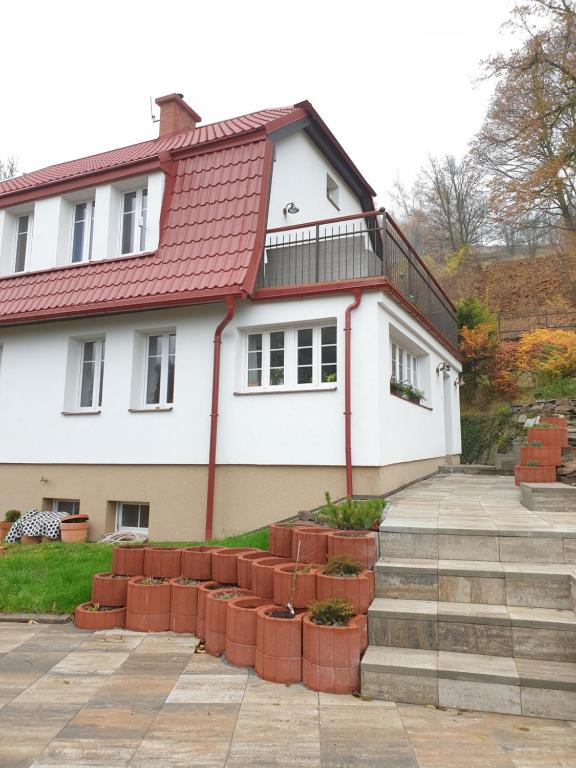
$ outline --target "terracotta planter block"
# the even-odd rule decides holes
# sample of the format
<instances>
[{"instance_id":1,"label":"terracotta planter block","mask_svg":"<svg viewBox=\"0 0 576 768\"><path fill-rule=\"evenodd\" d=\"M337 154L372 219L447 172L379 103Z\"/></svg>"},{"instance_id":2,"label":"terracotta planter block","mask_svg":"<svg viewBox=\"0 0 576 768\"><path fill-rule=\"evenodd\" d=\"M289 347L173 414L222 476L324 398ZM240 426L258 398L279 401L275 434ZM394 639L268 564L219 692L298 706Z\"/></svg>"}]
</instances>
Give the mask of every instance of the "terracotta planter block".
<instances>
[{"instance_id":1,"label":"terracotta planter block","mask_svg":"<svg viewBox=\"0 0 576 768\"><path fill-rule=\"evenodd\" d=\"M359 690L360 678L360 661L367 644L367 620L365 616L354 616L346 627L316 625L307 614L303 620L303 682L313 690L329 693L350 693Z\"/></svg>"},{"instance_id":2,"label":"terracotta planter block","mask_svg":"<svg viewBox=\"0 0 576 768\"><path fill-rule=\"evenodd\" d=\"M171 595L170 626L171 631L182 633L194 633L196 630L197 612L197 591L199 584L180 584L180 576L170 580Z\"/></svg>"},{"instance_id":3,"label":"terracotta planter block","mask_svg":"<svg viewBox=\"0 0 576 768\"><path fill-rule=\"evenodd\" d=\"M223 548L212 552L212 579L222 584L237 584L237 558L239 554L256 551L256 548Z\"/></svg>"},{"instance_id":4,"label":"terracotta planter block","mask_svg":"<svg viewBox=\"0 0 576 768\"><path fill-rule=\"evenodd\" d=\"M276 618L268 614L274 609L267 606L257 609L256 630L256 643L255 666L257 674L263 679L279 683L293 683L301 681L302 669L302 613L298 614L292 618Z\"/></svg>"},{"instance_id":5,"label":"terracotta planter block","mask_svg":"<svg viewBox=\"0 0 576 768\"><path fill-rule=\"evenodd\" d=\"M255 656L255 669L257 674L260 678L271 682L287 684L297 683L302 681L302 658L282 658L267 656L256 649Z\"/></svg>"},{"instance_id":6,"label":"terracotta planter block","mask_svg":"<svg viewBox=\"0 0 576 768\"><path fill-rule=\"evenodd\" d=\"M349 694L360 691L360 663L353 667L341 668L337 668L313 664L304 659L302 661L302 681L306 687L314 691L337 694Z\"/></svg>"},{"instance_id":7,"label":"terracotta planter block","mask_svg":"<svg viewBox=\"0 0 576 768\"><path fill-rule=\"evenodd\" d=\"M133 631L150 632L158 632L169 631L170 627L170 613L152 614L139 614L126 610L126 628Z\"/></svg>"},{"instance_id":8,"label":"terracotta planter block","mask_svg":"<svg viewBox=\"0 0 576 768\"><path fill-rule=\"evenodd\" d=\"M120 576L113 577L113 573L102 573L93 575L92 586L92 603L97 603L104 606L111 606L122 607L126 606L127 600L127 596L128 576Z\"/></svg>"},{"instance_id":9,"label":"terracotta planter block","mask_svg":"<svg viewBox=\"0 0 576 768\"><path fill-rule=\"evenodd\" d=\"M558 446L520 446L520 465L525 466L531 461L537 461L540 466L560 466L562 463L561 448Z\"/></svg>"},{"instance_id":10,"label":"terracotta planter block","mask_svg":"<svg viewBox=\"0 0 576 768\"><path fill-rule=\"evenodd\" d=\"M209 546L202 546L183 548L181 551L181 575L187 578L203 581L212 579L212 552L223 549L219 547Z\"/></svg>"},{"instance_id":11,"label":"terracotta planter block","mask_svg":"<svg viewBox=\"0 0 576 768\"><path fill-rule=\"evenodd\" d=\"M327 556L350 555L359 561L362 565L364 569L369 570L373 569L377 559L376 533L369 531L332 531L327 538Z\"/></svg>"},{"instance_id":12,"label":"terracotta planter block","mask_svg":"<svg viewBox=\"0 0 576 768\"><path fill-rule=\"evenodd\" d=\"M196 628L196 636L204 641L205 638L205 621L206 599L210 591L221 588L221 586L218 582L212 581L208 581L199 585L197 589L197 605Z\"/></svg>"},{"instance_id":13,"label":"terracotta planter block","mask_svg":"<svg viewBox=\"0 0 576 768\"><path fill-rule=\"evenodd\" d=\"M181 549L173 548L151 547L144 548L144 568L143 572L145 576L172 578L181 575Z\"/></svg>"},{"instance_id":14,"label":"terracotta planter block","mask_svg":"<svg viewBox=\"0 0 576 768\"><path fill-rule=\"evenodd\" d=\"M144 578L140 576L129 579L127 591L127 606L128 612L133 614L152 615L165 614L168 618L170 613L171 590L171 586L169 582L165 582L161 584L143 584ZM169 617L167 621L169 625Z\"/></svg>"},{"instance_id":15,"label":"terracotta planter block","mask_svg":"<svg viewBox=\"0 0 576 768\"><path fill-rule=\"evenodd\" d=\"M269 550L271 555L281 557L292 558L292 549L293 525L287 525L279 523L275 523L269 526Z\"/></svg>"},{"instance_id":16,"label":"terracotta planter block","mask_svg":"<svg viewBox=\"0 0 576 768\"><path fill-rule=\"evenodd\" d=\"M227 659L233 664L239 666L254 666L256 639L256 611L265 605L272 608L266 599L251 596L235 598L227 602L226 647L225 651Z\"/></svg>"},{"instance_id":17,"label":"terracotta planter block","mask_svg":"<svg viewBox=\"0 0 576 768\"><path fill-rule=\"evenodd\" d=\"M296 561L298 553L298 544L300 544L299 562L320 565L326 563L327 555L327 535L332 529L323 528L311 525L297 527L293 529L292 545L292 559Z\"/></svg>"},{"instance_id":18,"label":"terracotta planter block","mask_svg":"<svg viewBox=\"0 0 576 768\"><path fill-rule=\"evenodd\" d=\"M205 630L206 650L213 655L219 655L224 652L226 643L227 621L228 600L222 599L222 595L232 592L240 593L236 596L249 595L251 591L233 587L215 590L211 592L207 593L205 612Z\"/></svg>"},{"instance_id":19,"label":"terracotta planter block","mask_svg":"<svg viewBox=\"0 0 576 768\"><path fill-rule=\"evenodd\" d=\"M536 466L536 467L516 465L515 468L515 484L518 485L522 482L535 483L551 483L556 482L556 466Z\"/></svg>"},{"instance_id":20,"label":"terracotta planter block","mask_svg":"<svg viewBox=\"0 0 576 768\"><path fill-rule=\"evenodd\" d=\"M251 570L252 562L258 559L262 559L270 556L269 551L259 550L256 551L239 554L237 558L237 583L239 587L251 589L252 579Z\"/></svg>"},{"instance_id":21,"label":"terracotta planter block","mask_svg":"<svg viewBox=\"0 0 576 768\"><path fill-rule=\"evenodd\" d=\"M540 441L546 446L558 446L562 448L568 446L568 434L566 428L557 427L551 426L553 427L546 428L532 427L527 429L527 439L529 442L536 441Z\"/></svg>"},{"instance_id":22,"label":"terracotta planter block","mask_svg":"<svg viewBox=\"0 0 576 768\"><path fill-rule=\"evenodd\" d=\"M350 577L328 576L319 570L316 577L317 599L321 601L333 597L339 597L347 599L352 605L355 613L366 613L374 598L375 586L373 571L363 571L356 577Z\"/></svg>"},{"instance_id":23,"label":"terracotta planter block","mask_svg":"<svg viewBox=\"0 0 576 768\"><path fill-rule=\"evenodd\" d=\"M294 595L292 597L292 604L294 608L307 608L310 602L315 601L317 596L316 581L316 568L307 573L297 573L294 578L294 569L297 564L285 564L283 565L277 565L274 569L273 584L274 590L273 595L274 601L278 606L283 606L287 605L290 599L295 577Z\"/></svg>"},{"instance_id":24,"label":"terracotta planter block","mask_svg":"<svg viewBox=\"0 0 576 768\"><path fill-rule=\"evenodd\" d=\"M77 607L75 611L75 626L80 629L95 630L111 629L124 627L126 622L126 610L123 606L107 611L91 611L87 610L91 603L85 603Z\"/></svg>"},{"instance_id":25,"label":"terracotta planter block","mask_svg":"<svg viewBox=\"0 0 576 768\"><path fill-rule=\"evenodd\" d=\"M567 419L562 416L558 416L544 415L539 417L539 422L541 423L548 424L561 427L563 428L567 428Z\"/></svg>"},{"instance_id":26,"label":"terracotta planter block","mask_svg":"<svg viewBox=\"0 0 576 768\"><path fill-rule=\"evenodd\" d=\"M285 558L268 557L252 561L251 568L252 569L251 576L252 589L255 594L262 598L267 598L270 602L274 597L274 568L279 565L284 565L288 563Z\"/></svg>"},{"instance_id":27,"label":"terracotta planter block","mask_svg":"<svg viewBox=\"0 0 576 768\"><path fill-rule=\"evenodd\" d=\"M118 546L113 548L112 559L112 572L116 574L132 576L142 575L144 572L144 547L122 546Z\"/></svg>"}]
</instances>

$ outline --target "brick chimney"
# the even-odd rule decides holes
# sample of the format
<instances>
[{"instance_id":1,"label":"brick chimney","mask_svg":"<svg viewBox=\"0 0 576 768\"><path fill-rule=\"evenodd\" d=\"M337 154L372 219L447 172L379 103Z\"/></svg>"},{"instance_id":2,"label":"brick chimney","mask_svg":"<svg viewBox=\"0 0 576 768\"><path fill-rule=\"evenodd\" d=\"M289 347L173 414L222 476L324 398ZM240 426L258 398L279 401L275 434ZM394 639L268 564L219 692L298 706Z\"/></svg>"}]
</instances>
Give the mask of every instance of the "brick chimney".
<instances>
[{"instance_id":1,"label":"brick chimney","mask_svg":"<svg viewBox=\"0 0 576 768\"><path fill-rule=\"evenodd\" d=\"M160 114L159 137L163 137L175 134L181 132L194 129L197 123L201 121L201 117L184 101L182 94L173 93L168 95L156 98L155 102L160 108Z\"/></svg>"}]
</instances>

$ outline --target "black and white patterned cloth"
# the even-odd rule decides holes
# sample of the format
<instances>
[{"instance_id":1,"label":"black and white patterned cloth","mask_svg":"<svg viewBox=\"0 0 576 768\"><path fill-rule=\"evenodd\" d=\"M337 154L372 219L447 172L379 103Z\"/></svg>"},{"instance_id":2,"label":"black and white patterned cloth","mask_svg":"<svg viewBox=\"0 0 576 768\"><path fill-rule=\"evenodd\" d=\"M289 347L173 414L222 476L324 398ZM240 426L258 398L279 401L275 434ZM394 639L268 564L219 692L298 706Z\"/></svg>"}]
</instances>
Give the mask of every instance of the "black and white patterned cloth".
<instances>
[{"instance_id":1,"label":"black and white patterned cloth","mask_svg":"<svg viewBox=\"0 0 576 768\"><path fill-rule=\"evenodd\" d=\"M20 540L21 536L44 536L54 540L60 538L60 520L68 515L68 513L51 511L39 511L35 507L25 512L11 527L5 539L6 543L14 543Z\"/></svg>"}]
</instances>

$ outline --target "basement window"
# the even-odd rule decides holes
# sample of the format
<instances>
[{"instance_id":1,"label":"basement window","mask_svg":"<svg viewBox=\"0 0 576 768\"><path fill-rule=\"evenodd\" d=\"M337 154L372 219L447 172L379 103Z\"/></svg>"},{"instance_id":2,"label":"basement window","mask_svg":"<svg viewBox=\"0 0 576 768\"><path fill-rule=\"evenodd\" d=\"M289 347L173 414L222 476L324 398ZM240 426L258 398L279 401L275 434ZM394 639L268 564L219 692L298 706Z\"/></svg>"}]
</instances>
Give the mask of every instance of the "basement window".
<instances>
[{"instance_id":1,"label":"basement window","mask_svg":"<svg viewBox=\"0 0 576 768\"><path fill-rule=\"evenodd\" d=\"M117 502L116 527L116 531L128 531L147 534L149 525L149 504L145 503Z\"/></svg>"},{"instance_id":2,"label":"basement window","mask_svg":"<svg viewBox=\"0 0 576 768\"><path fill-rule=\"evenodd\" d=\"M80 510L80 504L79 500L61 499L53 499L53 512L69 515L75 515L79 514Z\"/></svg>"},{"instance_id":3,"label":"basement window","mask_svg":"<svg viewBox=\"0 0 576 768\"><path fill-rule=\"evenodd\" d=\"M331 203L340 211L339 200L339 186L329 174L327 174L326 179L326 194Z\"/></svg>"}]
</instances>

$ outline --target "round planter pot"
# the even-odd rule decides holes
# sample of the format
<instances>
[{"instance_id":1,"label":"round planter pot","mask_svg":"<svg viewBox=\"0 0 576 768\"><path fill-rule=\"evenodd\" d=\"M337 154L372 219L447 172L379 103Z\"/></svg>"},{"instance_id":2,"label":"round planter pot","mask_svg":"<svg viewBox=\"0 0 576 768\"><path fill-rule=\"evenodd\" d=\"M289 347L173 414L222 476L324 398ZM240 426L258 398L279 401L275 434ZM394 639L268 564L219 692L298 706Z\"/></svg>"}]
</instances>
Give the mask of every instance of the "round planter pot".
<instances>
[{"instance_id":1,"label":"round planter pot","mask_svg":"<svg viewBox=\"0 0 576 768\"><path fill-rule=\"evenodd\" d=\"M327 693L352 693L360 690L360 660L366 645L367 620L365 616L354 616L347 626L331 626L315 624L306 613L303 619L303 682L310 689Z\"/></svg>"},{"instance_id":2,"label":"round planter pot","mask_svg":"<svg viewBox=\"0 0 576 768\"><path fill-rule=\"evenodd\" d=\"M256 610L256 644L255 665L256 673L263 679L271 682L288 684L300 682L302 678L302 625L303 613L298 613L294 616L282 618L276 614L288 614L281 609L268 606L264 606Z\"/></svg>"},{"instance_id":3,"label":"round planter pot","mask_svg":"<svg viewBox=\"0 0 576 768\"><path fill-rule=\"evenodd\" d=\"M320 601L335 597L347 599L352 605L355 613L366 614L374 598L374 572L366 570L356 576L350 577L330 576L323 573L319 569L316 580L317 597Z\"/></svg>"},{"instance_id":4,"label":"round planter pot","mask_svg":"<svg viewBox=\"0 0 576 768\"><path fill-rule=\"evenodd\" d=\"M292 541L294 524L289 524L275 523L269 526L269 551L272 556L292 558Z\"/></svg>"},{"instance_id":5,"label":"round planter pot","mask_svg":"<svg viewBox=\"0 0 576 768\"><path fill-rule=\"evenodd\" d=\"M117 546L113 548L112 557L112 572L120 575L135 576L144 574L144 546Z\"/></svg>"},{"instance_id":6,"label":"round planter pot","mask_svg":"<svg viewBox=\"0 0 576 768\"><path fill-rule=\"evenodd\" d=\"M124 628L126 621L126 609L123 607L118 607L105 610L93 611L89 610L91 603L86 603L78 606L75 611L75 626L80 629L95 630L99 630L119 628Z\"/></svg>"},{"instance_id":7,"label":"round planter pot","mask_svg":"<svg viewBox=\"0 0 576 768\"><path fill-rule=\"evenodd\" d=\"M211 591L222 588L222 585L214 581L206 581L199 585L197 589L197 604L196 627L196 636L203 641L205 638L205 624L206 600Z\"/></svg>"},{"instance_id":8,"label":"round planter pot","mask_svg":"<svg viewBox=\"0 0 576 768\"><path fill-rule=\"evenodd\" d=\"M257 551L255 548L222 548L212 552L212 579L222 584L237 584L237 558L239 554Z\"/></svg>"},{"instance_id":9,"label":"round planter pot","mask_svg":"<svg viewBox=\"0 0 576 768\"><path fill-rule=\"evenodd\" d=\"M127 592L128 580L130 577L122 575L116 575L112 573L101 573L93 575L92 586L92 603L97 603L103 606L125 607L127 603Z\"/></svg>"},{"instance_id":10,"label":"round planter pot","mask_svg":"<svg viewBox=\"0 0 576 768\"><path fill-rule=\"evenodd\" d=\"M362 564L363 568L368 570L373 569L377 559L376 533L369 531L331 531L327 537L327 554L328 558L332 556L349 555L355 558Z\"/></svg>"},{"instance_id":11,"label":"round planter pot","mask_svg":"<svg viewBox=\"0 0 576 768\"><path fill-rule=\"evenodd\" d=\"M252 565L253 561L263 559L270 556L270 552L261 550L239 554L237 558L237 583L239 587L251 589L252 585Z\"/></svg>"},{"instance_id":12,"label":"round planter pot","mask_svg":"<svg viewBox=\"0 0 576 768\"><path fill-rule=\"evenodd\" d=\"M274 603L280 606L286 606L290 600L294 608L307 608L308 604L316 599L316 568L313 568L307 572L297 572L294 577L294 570L297 564L285 564L274 567L273 584L273 595ZM292 590L295 592L292 596Z\"/></svg>"},{"instance_id":13,"label":"round planter pot","mask_svg":"<svg viewBox=\"0 0 576 768\"><path fill-rule=\"evenodd\" d=\"M206 649L211 655L219 656L224 652L226 643L227 621L227 613L228 601L240 597L250 595L250 591L233 586L229 588L223 588L209 592L206 597L205 620L205 633Z\"/></svg>"},{"instance_id":14,"label":"round planter pot","mask_svg":"<svg viewBox=\"0 0 576 768\"><path fill-rule=\"evenodd\" d=\"M13 524L7 521L1 521L0 524L0 541L3 541L8 533L10 529Z\"/></svg>"},{"instance_id":15,"label":"round planter pot","mask_svg":"<svg viewBox=\"0 0 576 768\"><path fill-rule=\"evenodd\" d=\"M327 555L327 536L333 529L324 528L317 526L311 525L297 527L293 529L292 543L292 559L304 563L316 564L320 565L326 563ZM298 557L298 545L300 545L299 558Z\"/></svg>"},{"instance_id":16,"label":"round planter pot","mask_svg":"<svg viewBox=\"0 0 576 768\"><path fill-rule=\"evenodd\" d=\"M27 545L31 545L40 544L42 540L42 536L28 536L24 535L20 537L20 544Z\"/></svg>"},{"instance_id":17,"label":"round planter pot","mask_svg":"<svg viewBox=\"0 0 576 768\"><path fill-rule=\"evenodd\" d=\"M223 549L219 547L201 545L193 547L183 548L181 551L181 575L187 578L203 581L212 579L212 568L211 564L212 560L212 552Z\"/></svg>"},{"instance_id":18,"label":"round planter pot","mask_svg":"<svg viewBox=\"0 0 576 768\"><path fill-rule=\"evenodd\" d=\"M128 583L127 596L126 629L140 631L168 631L170 627L171 586L168 581L158 584L145 584L146 577L138 576L130 579Z\"/></svg>"},{"instance_id":19,"label":"round planter pot","mask_svg":"<svg viewBox=\"0 0 576 768\"><path fill-rule=\"evenodd\" d=\"M272 608L266 599L255 597L239 597L228 601L227 606L225 655L228 662L236 666L253 668L255 664L256 642L256 611L265 605Z\"/></svg>"},{"instance_id":20,"label":"round planter pot","mask_svg":"<svg viewBox=\"0 0 576 768\"><path fill-rule=\"evenodd\" d=\"M177 633L195 633L197 620L197 591L198 587L202 582L195 580L190 581L187 577L181 576L170 579L171 598L170 599L170 630Z\"/></svg>"},{"instance_id":21,"label":"round planter pot","mask_svg":"<svg viewBox=\"0 0 576 768\"><path fill-rule=\"evenodd\" d=\"M543 445L550 446L568 447L568 437L567 428L552 426L547 428L541 427L532 427L527 429L527 439L529 442L538 441L543 443Z\"/></svg>"},{"instance_id":22,"label":"round planter pot","mask_svg":"<svg viewBox=\"0 0 576 768\"><path fill-rule=\"evenodd\" d=\"M164 578L173 578L181 575L181 549L177 548L147 547L144 550L144 568L143 572L145 576Z\"/></svg>"},{"instance_id":23,"label":"round planter pot","mask_svg":"<svg viewBox=\"0 0 576 768\"><path fill-rule=\"evenodd\" d=\"M537 467L516 465L515 468L515 484L518 485L522 482L531 483L552 483L556 482L556 466L535 466Z\"/></svg>"},{"instance_id":24,"label":"round planter pot","mask_svg":"<svg viewBox=\"0 0 576 768\"><path fill-rule=\"evenodd\" d=\"M251 566L251 579L252 589L255 594L270 601L274 600L274 569L276 566L290 564L285 558L269 557L253 560Z\"/></svg>"},{"instance_id":25,"label":"round planter pot","mask_svg":"<svg viewBox=\"0 0 576 768\"><path fill-rule=\"evenodd\" d=\"M546 446L520 446L520 459L519 464L523 466L527 466L529 461L536 461L539 466L560 466L562 463L561 448L558 446Z\"/></svg>"},{"instance_id":26,"label":"round planter pot","mask_svg":"<svg viewBox=\"0 0 576 768\"><path fill-rule=\"evenodd\" d=\"M81 543L86 542L88 534L89 518L85 515L71 515L63 518L60 522L60 536L63 543Z\"/></svg>"}]
</instances>

